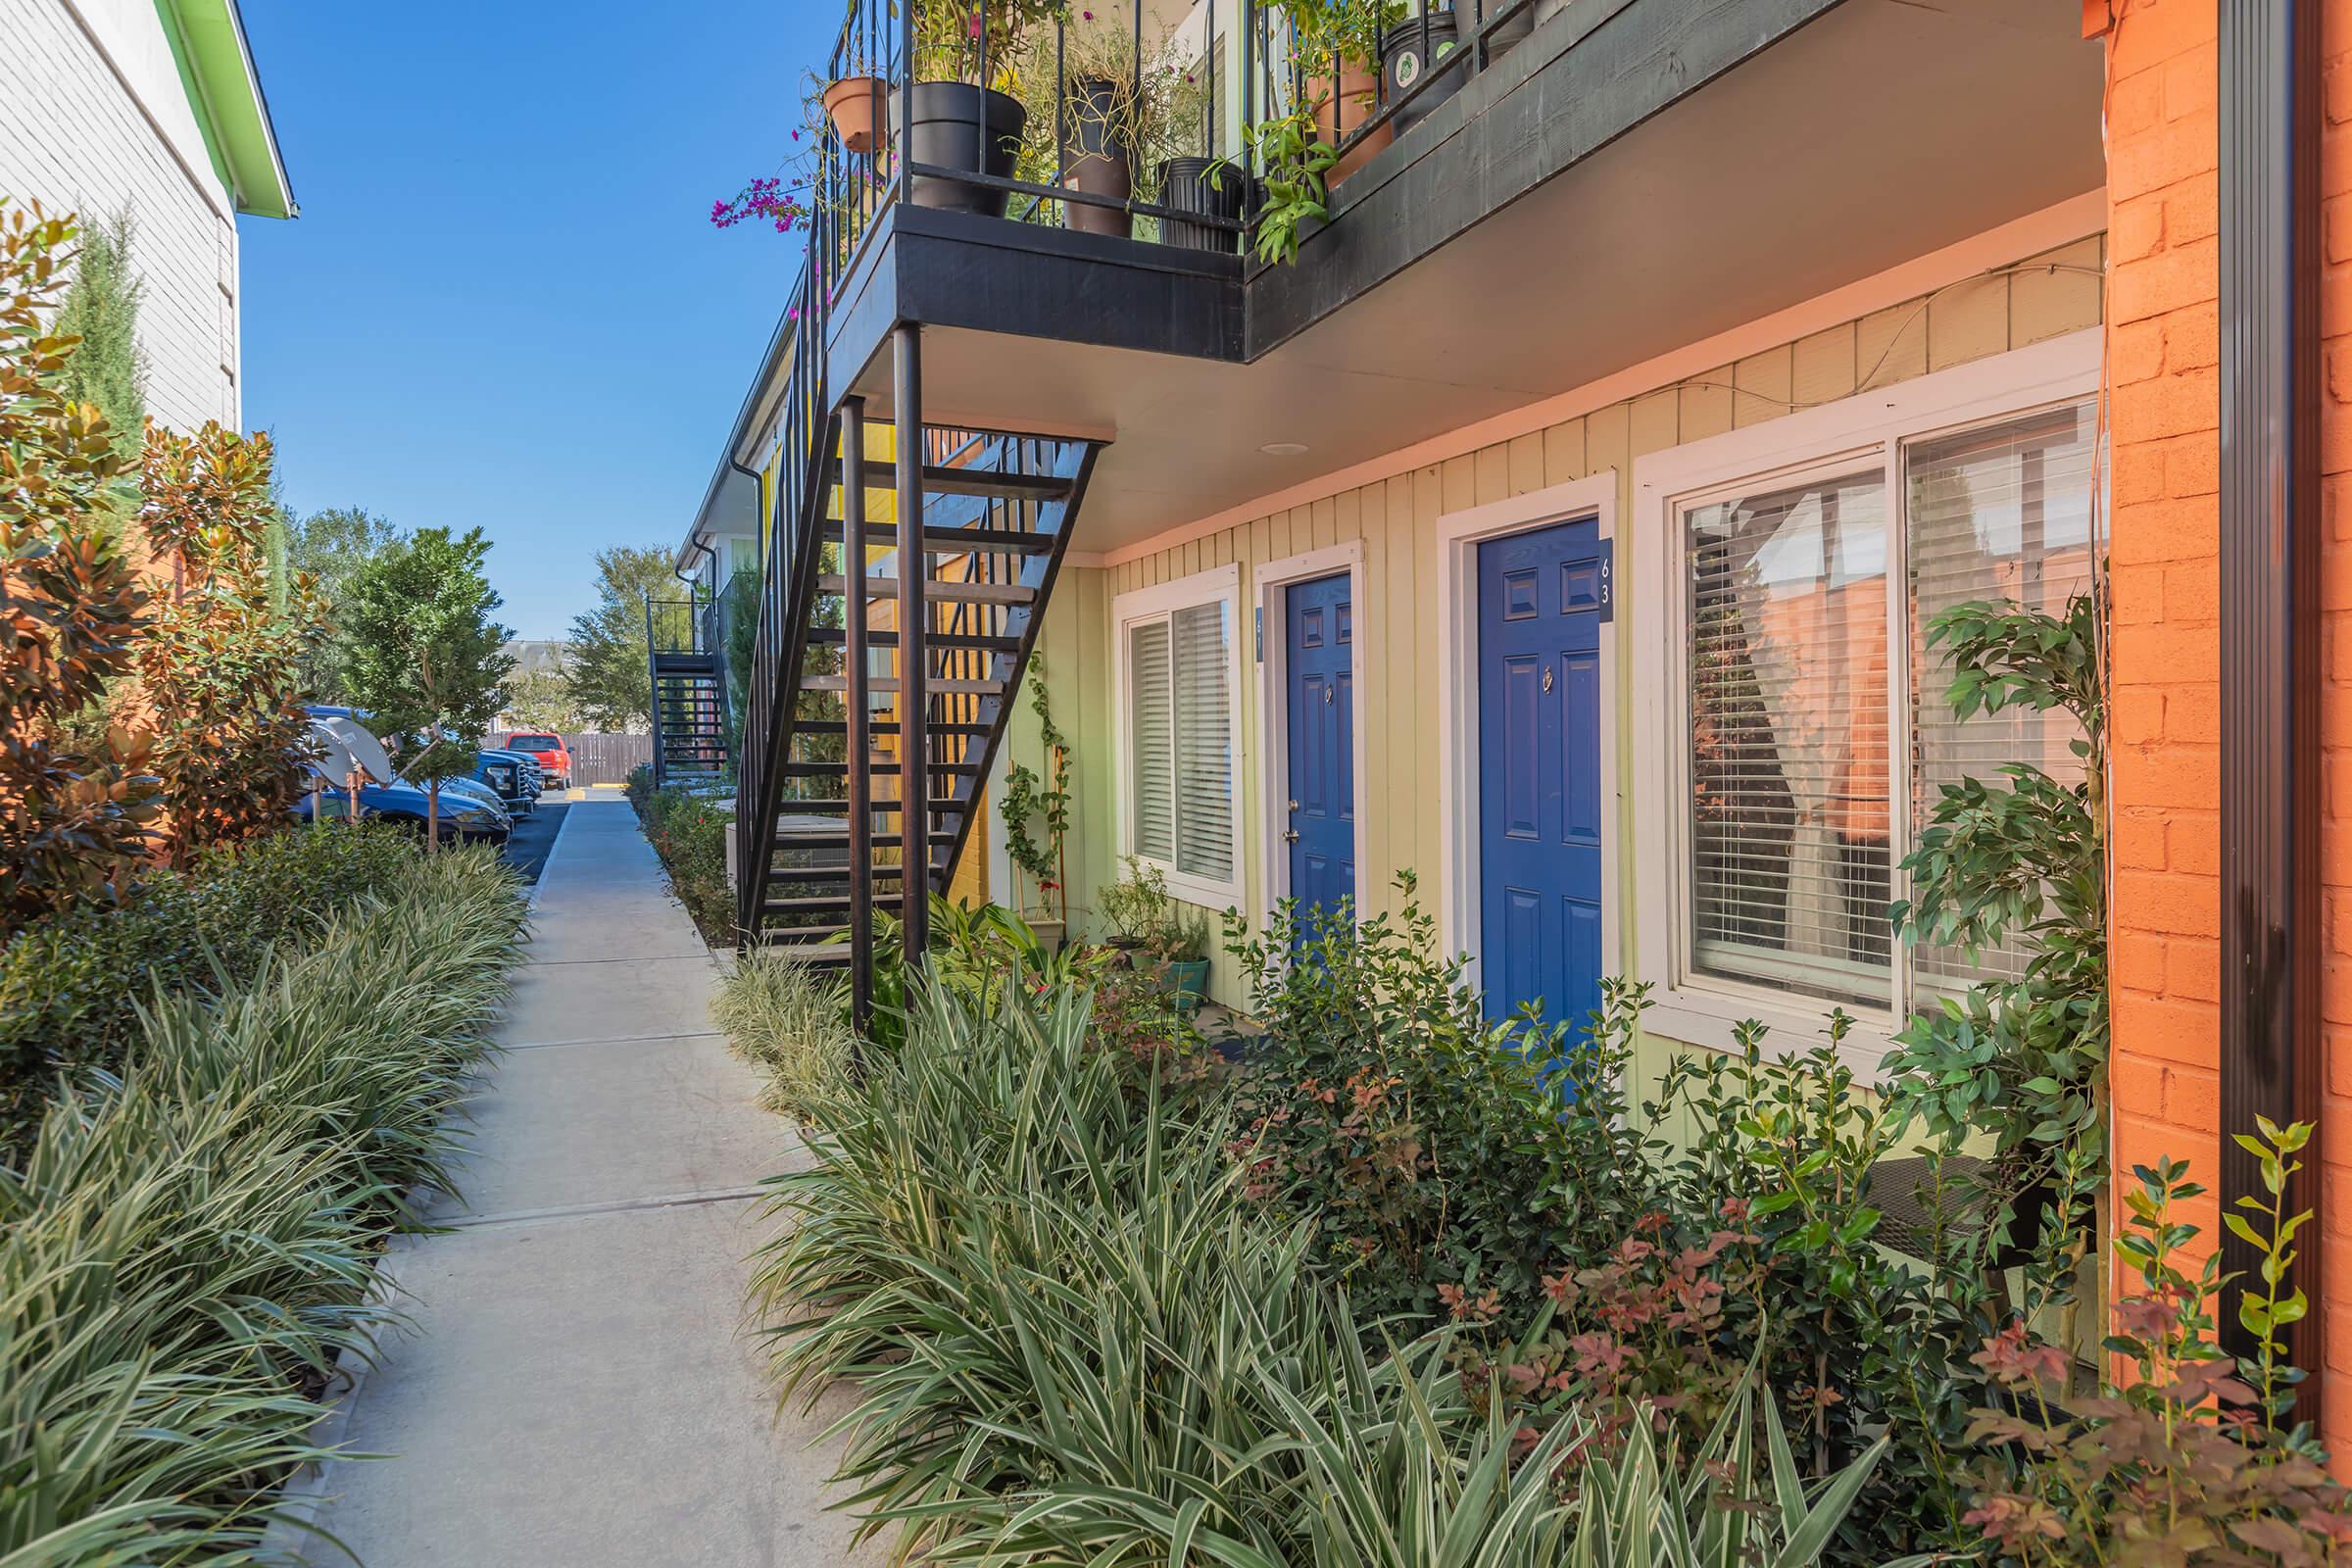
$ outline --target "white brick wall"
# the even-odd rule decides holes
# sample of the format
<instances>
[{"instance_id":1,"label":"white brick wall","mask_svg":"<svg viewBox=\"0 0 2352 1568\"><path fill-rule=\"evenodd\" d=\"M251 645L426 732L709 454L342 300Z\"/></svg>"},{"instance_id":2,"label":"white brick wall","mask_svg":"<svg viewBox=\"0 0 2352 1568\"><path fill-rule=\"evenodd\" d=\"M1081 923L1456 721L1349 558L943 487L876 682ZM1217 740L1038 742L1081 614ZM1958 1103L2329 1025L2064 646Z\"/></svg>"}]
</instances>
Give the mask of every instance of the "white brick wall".
<instances>
[{"instance_id":1,"label":"white brick wall","mask_svg":"<svg viewBox=\"0 0 2352 1568\"><path fill-rule=\"evenodd\" d=\"M227 188L215 169L186 97L154 0L0 0L0 194L17 204L36 199L48 210L104 215L127 204L136 223L133 264L146 282L139 333L149 360L147 402L152 416L185 430L214 417L235 428L241 420L237 313L237 236Z\"/></svg>"}]
</instances>

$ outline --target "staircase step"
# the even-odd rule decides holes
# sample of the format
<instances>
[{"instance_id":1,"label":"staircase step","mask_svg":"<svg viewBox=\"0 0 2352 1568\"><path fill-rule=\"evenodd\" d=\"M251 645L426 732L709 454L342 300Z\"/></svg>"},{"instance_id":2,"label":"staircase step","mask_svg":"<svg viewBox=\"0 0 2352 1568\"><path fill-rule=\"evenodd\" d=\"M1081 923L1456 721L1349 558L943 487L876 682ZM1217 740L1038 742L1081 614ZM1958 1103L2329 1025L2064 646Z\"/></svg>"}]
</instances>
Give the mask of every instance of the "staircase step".
<instances>
[{"instance_id":1,"label":"staircase step","mask_svg":"<svg viewBox=\"0 0 2352 1568\"><path fill-rule=\"evenodd\" d=\"M988 697L1004 695L1004 685L1001 681L931 678L925 680L923 688L927 695L967 695ZM849 689L846 676L819 675L804 677L800 687L805 691L845 692ZM894 695L900 688L896 676L875 676L867 682L869 695Z\"/></svg>"},{"instance_id":2,"label":"staircase step","mask_svg":"<svg viewBox=\"0 0 2352 1568\"><path fill-rule=\"evenodd\" d=\"M846 864L833 866L803 866L771 868L769 874L770 881L808 882L831 880L848 881L851 870ZM869 867L869 876L875 879L901 879L904 868L897 864L877 864ZM930 869L935 874L944 868L934 865Z\"/></svg>"},{"instance_id":3,"label":"staircase step","mask_svg":"<svg viewBox=\"0 0 2352 1568\"><path fill-rule=\"evenodd\" d=\"M927 600L948 602L1019 606L1033 604L1037 596L1035 589L1016 583L965 582L931 578L924 581L924 592ZM896 600L900 580L890 575L868 575L865 585L869 598ZM846 575L819 575L817 582L817 592L841 596L849 591Z\"/></svg>"},{"instance_id":4,"label":"staircase step","mask_svg":"<svg viewBox=\"0 0 2352 1568\"><path fill-rule=\"evenodd\" d=\"M1008 654L1019 653L1021 638L984 635L932 630L926 639L929 646L953 651L978 651ZM847 628L823 627L810 629L808 639L812 646L847 646ZM898 648L900 639L897 630L874 629L866 633L869 646L876 648Z\"/></svg>"},{"instance_id":5,"label":"staircase step","mask_svg":"<svg viewBox=\"0 0 2352 1568\"><path fill-rule=\"evenodd\" d=\"M954 735L981 737L992 733L994 726L985 723L961 721L948 722L934 721L925 726L932 735ZM848 735L847 719L802 719L795 722L793 730L794 735ZM870 736L897 735L902 729L897 720L869 720L867 727Z\"/></svg>"},{"instance_id":6,"label":"staircase step","mask_svg":"<svg viewBox=\"0 0 2352 1568\"><path fill-rule=\"evenodd\" d=\"M787 760L781 765L782 774L791 777L847 777L849 770L847 760ZM972 775L982 771L976 761L961 760L957 761L929 761L924 763L921 770L926 773ZM896 774L903 765L897 758L883 757L869 760L868 772Z\"/></svg>"},{"instance_id":7,"label":"staircase step","mask_svg":"<svg viewBox=\"0 0 2352 1568\"><path fill-rule=\"evenodd\" d=\"M1051 553L1058 537L1054 534L1003 529L927 527L922 530L923 548L931 552L957 554L976 551L1034 555ZM895 545L898 529L894 523L867 523L864 531L869 544ZM828 519L819 525L818 538L838 543L843 537L844 525L840 519Z\"/></svg>"},{"instance_id":8,"label":"staircase step","mask_svg":"<svg viewBox=\"0 0 2352 1568\"><path fill-rule=\"evenodd\" d=\"M770 855L836 848L847 850L851 834L846 824L812 829L798 827L787 830L780 826L778 840L771 848ZM926 836L932 844L953 844L959 835L954 829L931 829ZM895 832L882 835L876 842L898 842L900 836Z\"/></svg>"},{"instance_id":9,"label":"staircase step","mask_svg":"<svg viewBox=\"0 0 2352 1568\"><path fill-rule=\"evenodd\" d=\"M956 466L928 464L922 467L921 484L925 494L1044 502L1063 501L1073 492L1072 480L1058 476L1004 472L980 466ZM896 478L889 465L868 465L866 489L871 493L893 493ZM835 483L841 483L839 468L835 468Z\"/></svg>"},{"instance_id":10,"label":"staircase step","mask_svg":"<svg viewBox=\"0 0 2352 1568\"><path fill-rule=\"evenodd\" d=\"M850 803L844 800L814 799L788 801L779 807L779 815L839 815L848 813ZM933 815L967 810L971 803L944 797L931 797L929 801L929 810ZM869 802L869 809L876 812L899 813L898 800L877 798Z\"/></svg>"}]
</instances>

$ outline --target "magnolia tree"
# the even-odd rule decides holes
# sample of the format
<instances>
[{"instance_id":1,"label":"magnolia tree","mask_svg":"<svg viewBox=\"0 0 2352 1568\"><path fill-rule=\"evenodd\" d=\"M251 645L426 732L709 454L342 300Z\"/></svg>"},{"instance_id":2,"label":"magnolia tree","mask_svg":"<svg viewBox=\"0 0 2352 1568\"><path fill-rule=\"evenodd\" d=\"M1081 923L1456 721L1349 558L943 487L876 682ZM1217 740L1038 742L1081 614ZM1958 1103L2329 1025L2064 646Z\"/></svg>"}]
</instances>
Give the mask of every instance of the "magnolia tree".
<instances>
[{"instance_id":1,"label":"magnolia tree","mask_svg":"<svg viewBox=\"0 0 2352 1568\"><path fill-rule=\"evenodd\" d=\"M172 857L182 864L208 845L238 841L281 826L305 784L310 723L300 704L305 672L324 638L324 613L308 573L292 572L274 591L266 543L274 511L270 490L272 445L267 433L246 437L210 421L190 437L150 423L143 462L144 502L137 519L153 571L164 580L152 629L139 654L140 699L153 714L159 737L155 753L172 825Z\"/></svg>"},{"instance_id":2,"label":"magnolia tree","mask_svg":"<svg viewBox=\"0 0 2352 1568\"><path fill-rule=\"evenodd\" d=\"M404 775L427 789L427 845L437 844L440 781L466 774L475 766L475 743L507 701L505 682L515 662L501 647L513 633L490 618L503 602L482 572L489 546L479 527L455 536L446 528L427 528L388 546L355 572L340 611L347 662L344 679L356 705L369 710L371 726L399 751Z\"/></svg>"},{"instance_id":3,"label":"magnolia tree","mask_svg":"<svg viewBox=\"0 0 2352 1568\"><path fill-rule=\"evenodd\" d=\"M0 206L0 607L8 637L0 664L0 934L52 909L90 896L118 898L146 857L157 793L144 741L121 723L91 727L74 721L103 703L109 684L129 673L148 600L103 519L128 507L134 494L121 481L125 459L103 415L68 394L64 381L76 341L43 326L55 318L74 230L70 221Z\"/></svg>"}]
</instances>

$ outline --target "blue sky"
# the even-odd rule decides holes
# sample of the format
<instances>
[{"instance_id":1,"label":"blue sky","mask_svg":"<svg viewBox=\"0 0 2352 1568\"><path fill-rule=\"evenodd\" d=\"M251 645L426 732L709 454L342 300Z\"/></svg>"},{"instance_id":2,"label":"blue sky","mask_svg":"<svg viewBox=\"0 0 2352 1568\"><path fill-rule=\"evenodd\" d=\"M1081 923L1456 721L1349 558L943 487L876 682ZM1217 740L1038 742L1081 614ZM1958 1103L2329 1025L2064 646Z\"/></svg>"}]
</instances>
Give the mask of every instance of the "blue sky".
<instances>
[{"instance_id":1,"label":"blue sky","mask_svg":"<svg viewBox=\"0 0 2352 1568\"><path fill-rule=\"evenodd\" d=\"M709 206L780 163L799 114L801 75L838 28L839 7L806 0L414 0L392 7L335 0L244 0L243 13L302 216L290 223L242 219L245 420L274 432L289 502L297 511L359 505L407 526L480 524L495 542L490 568L508 622L527 637L559 636L590 599L594 550L614 543L675 543L691 517L799 263L797 236L709 226Z\"/></svg>"}]
</instances>

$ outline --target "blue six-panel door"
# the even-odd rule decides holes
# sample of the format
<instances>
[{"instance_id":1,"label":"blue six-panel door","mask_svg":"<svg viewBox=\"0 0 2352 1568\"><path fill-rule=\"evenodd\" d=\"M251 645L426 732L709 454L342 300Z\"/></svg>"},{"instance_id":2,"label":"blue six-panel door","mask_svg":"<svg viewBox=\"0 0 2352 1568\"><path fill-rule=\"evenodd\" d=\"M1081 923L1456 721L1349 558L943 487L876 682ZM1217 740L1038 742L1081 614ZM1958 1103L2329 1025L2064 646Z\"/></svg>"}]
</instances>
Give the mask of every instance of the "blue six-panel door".
<instances>
[{"instance_id":1,"label":"blue six-panel door","mask_svg":"<svg viewBox=\"0 0 2352 1568\"><path fill-rule=\"evenodd\" d=\"M1298 901L1302 920L1310 906L1330 909L1355 894L1352 668L1353 629L1349 575L1346 572L1290 586L1287 595L1288 768L1290 800L1274 804L1287 814L1290 892Z\"/></svg>"},{"instance_id":2,"label":"blue six-panel door","mask_svg":"<svg viewBox=\"0 0 2352 1568\"><path fill-rule=\"evenodd\" d=\"M1479 548L1480 831L1482 975L1489 1017L1508 1017L1522 1003L1541 1000L1545 1018L1581 1026L1600 998L1602 876L1599 638L1604 604L1607 544L1592 520L1559 524L1484 543Z\"/></svg>"}]
</instances>

